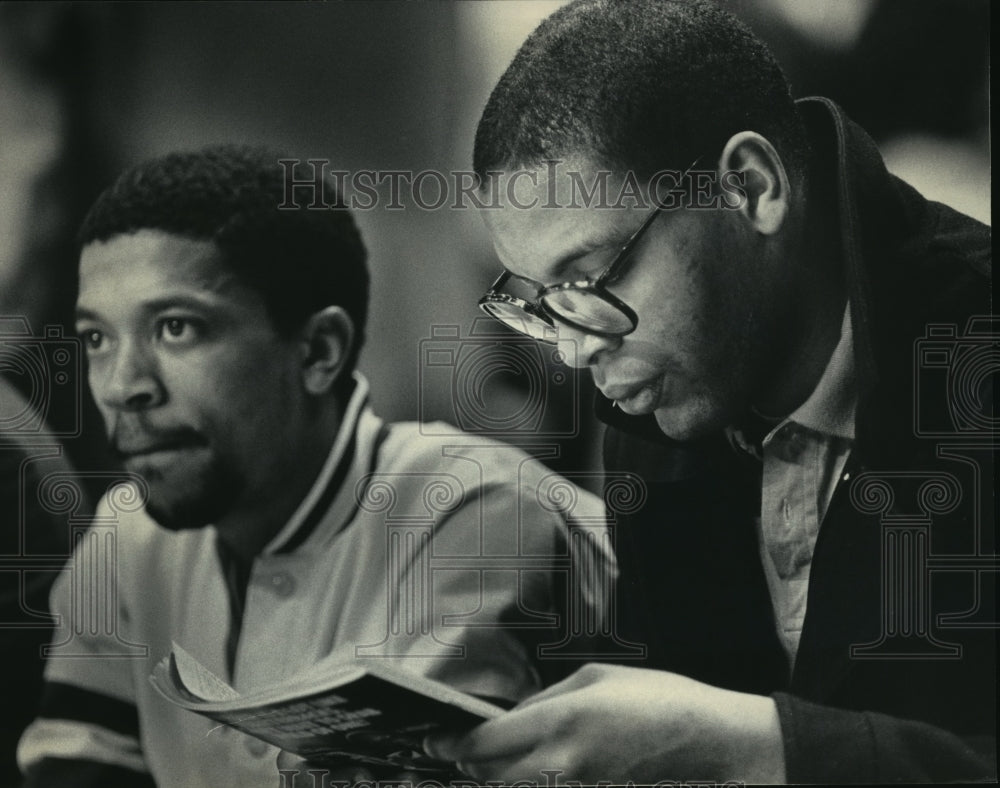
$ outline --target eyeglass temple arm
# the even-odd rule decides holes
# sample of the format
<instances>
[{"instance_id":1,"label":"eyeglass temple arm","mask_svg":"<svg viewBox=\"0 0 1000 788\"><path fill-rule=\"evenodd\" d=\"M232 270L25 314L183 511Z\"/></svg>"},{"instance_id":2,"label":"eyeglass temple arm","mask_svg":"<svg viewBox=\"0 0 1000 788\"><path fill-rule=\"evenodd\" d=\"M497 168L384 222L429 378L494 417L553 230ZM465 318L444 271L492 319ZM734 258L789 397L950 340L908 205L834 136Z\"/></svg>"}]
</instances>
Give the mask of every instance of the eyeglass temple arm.
<instances>
[{"instance_id":1,"label":"eyeglass temple arm","mask_svg":"<svg viewBox=\"0 0 1000 788\"><path fill-rule=\"evenodd\" d=\"M504 269L494 282L492 283L487 292L492 293L502 287L506 282L510 278L511 274L508 270Z\"/></svg>"},{"instance_id":2,"label":"eyeglass temple arm","mask_svg":"<svg viewBox=\"0 0 1000 788\"><path fill-rule=\"evenodd\" d=\"M655 205L638 229L630 236L620 249L612 265L596 280L595 284L600 285L613 280L617 272L628 258L633 248L660 212L668 207L668 198L680 190L681 186L701 162L704 157L698 157L681 175L676 185L671 188L663 197L658 199Z\"/></svg>"}]
</instances>

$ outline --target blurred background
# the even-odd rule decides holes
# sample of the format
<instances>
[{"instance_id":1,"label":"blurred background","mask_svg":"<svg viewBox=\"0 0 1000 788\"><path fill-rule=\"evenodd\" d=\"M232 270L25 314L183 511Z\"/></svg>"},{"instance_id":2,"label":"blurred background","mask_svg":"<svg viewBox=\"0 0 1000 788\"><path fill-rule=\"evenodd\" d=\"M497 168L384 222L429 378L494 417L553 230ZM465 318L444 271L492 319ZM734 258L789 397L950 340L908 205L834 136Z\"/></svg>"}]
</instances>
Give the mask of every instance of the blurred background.
<instances>
[{"instance_id":1,"label":"blurred background","mask_svg":"<svg viewBox=\"0 0 1000 788\"><path fill-rule=\"evenodd\" d=\"M44 325L65 323L75 287L72 235L89 202L122 168L154 154L221 141L268 143L298 157L327 159L333 169L469 170L474 127L492 86L526 35L558 2L501 2L257 3L3 3L0 14L0 314L25 316L36 334ZM990 211L988 108L989 5L985 0L727 0L722 3L744 19L774 48L798 95L821 94L835 98L882 146L890 167L926 194L988 222ZM423 365L433 325L458 327L445 331L459 343L472 332L476 301L499 267L474 210L386 210L384 205L356 215L368 245L374 282L370 337L360 365L371 381L379 413L390 419L441 418L455 422L455 372ZM498 362L481 401L484 425L527 435L539 415L518 391L518 378L528 374L509 361ZM556 387L547 368L540 385L589 396L587 379ZM586 401L580 415L584 436L590 436ZM592 458L587 439L573 453ZM562 434L573 428L557 424L550 432Z\"/></svg>"},{"instance_id":2,"label":"blurred background","mask_svg":"<svg viewBox=\"0 0 1000 788\"><path fill-rule=\"evenodd\" d=\"M528 32L560 2L254 3L0 3L0 383L12 391L0 404L0 460L4 461L0 532L0 633L29 632L23 624L44 606L47 569L20 570L29 545L23 534L26 497L42 473L23 437L42 434L23 421L25 400L41 408L51 434L63 437L68 459L82 472L105 467L100 425L75 366L57 387L51 372L60 332L71 337L76 261L73 235L90 202L123 168L151 156L223 141L269 144L300 158L324 159L340 170L469 170L474 129L490 90ZM533 347L505 345L478 330L475 302L500 269L474 210L387 209L382 206L355 214L367 242L374 281L369 339L359 366L371 381L376 409L385 419L443 419L475 431L503 432L508 439L558 444L553 466L596 470L598 433L590 415L590 376L574 376ZM927 195L990 222L989 66L988 0L722 0L772 46L798 96L828 94L875 136L891 168ZM0 664L5 704L0 759L0 785L19 729L30 716L37 647L47 634L35 628L17 650L0 642L3 659L28 659L32 666ZM69 549L65 532L44 534L44 512L36 520L33 553L60 556ZM51 326L46 346L31 342Z\"/></svg>"}]
</instances>

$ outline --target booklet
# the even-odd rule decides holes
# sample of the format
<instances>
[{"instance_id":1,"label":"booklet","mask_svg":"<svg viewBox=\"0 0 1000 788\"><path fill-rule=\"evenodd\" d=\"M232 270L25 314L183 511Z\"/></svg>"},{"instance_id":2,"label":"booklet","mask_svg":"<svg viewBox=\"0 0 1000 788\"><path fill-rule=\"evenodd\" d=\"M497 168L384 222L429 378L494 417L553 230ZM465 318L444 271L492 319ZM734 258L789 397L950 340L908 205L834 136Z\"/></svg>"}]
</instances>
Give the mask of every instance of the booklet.
<instances>
[{"instance_id":1,"label":"booklet","mask_svg":"<svg viewBox=\"0 0 1000 788\"><path fill-rule=\"evenodd\" d=\"M346 664L320 663L298 676L263 691L241 695L174 642L172 653L159 662L149 680L168 701L244 732L318 764L354 763L405 770L453 770L455 765L429 758L420 745L425 735L436 730L465 730L502 713L504 709L439 682L374 660Z\"/></svg>"}]
</instances>

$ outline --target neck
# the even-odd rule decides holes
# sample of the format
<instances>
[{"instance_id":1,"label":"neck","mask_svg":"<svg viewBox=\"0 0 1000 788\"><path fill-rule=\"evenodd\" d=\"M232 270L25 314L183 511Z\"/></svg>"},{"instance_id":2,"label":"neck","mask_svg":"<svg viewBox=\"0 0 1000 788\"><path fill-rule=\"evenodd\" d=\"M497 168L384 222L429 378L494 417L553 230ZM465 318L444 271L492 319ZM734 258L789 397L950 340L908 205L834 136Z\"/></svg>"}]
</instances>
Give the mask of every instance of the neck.
<instances>
[{"instance_id":1,"label":"neck","mask_svg":"<svg viewBox=\"0 0 1000 788\"><path fill-rule=\"evenodd\" d=\"M276 451L270 477L255 490L249 490L243 501L215 523L217 533L239 560L248 565L256 558L287 523L316 482L332 448L342 422L342 405L334 408L328 406L321 412L316 414L299 433L304 438L295 445L284 446L285 451Z\"/></svg>"},{"instance_id":2,"label":"neck","mask_svg":"<svg viewBox=\"0 0 1000 788\"><path fill-rule=\"evenodd\" d=\"M846 300L846 291L836 223L836 204L821 193L821 187L811 189L795 222L800 229L786 253L791 264L786 269L792 284L787 293L790 304L784 323L784 332L790 341L768 385L754 404L754 409L763 416L782 417L789 415L806 401L816 387L839 340ZM819 178L810 176L810 183L815 184Z\"/></svg>"}]
</instances>

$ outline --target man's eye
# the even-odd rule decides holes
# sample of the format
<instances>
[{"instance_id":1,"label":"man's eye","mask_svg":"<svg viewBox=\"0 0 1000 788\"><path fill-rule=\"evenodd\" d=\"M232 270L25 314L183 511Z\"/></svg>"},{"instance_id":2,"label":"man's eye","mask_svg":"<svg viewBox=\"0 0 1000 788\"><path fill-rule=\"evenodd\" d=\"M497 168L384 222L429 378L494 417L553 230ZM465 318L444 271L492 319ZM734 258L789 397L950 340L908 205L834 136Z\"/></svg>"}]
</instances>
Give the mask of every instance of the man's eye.
<instances>
[{"instance_id":1,"label":"man's eye","mask_svg":"<svg viewBox=\"0 0 1000 788\"><path fill-rule=\"evenodd\" d=\"M160 321L158 331L160 337L167 342L176 343L183 343L192 341L197 338L198 332L194 324L189 320L182 318L167 318Z\"/></svg>"},{"instance_id":2,"label":"man's eye","mask_svg":"<svg viewBox=\"0 0 1000 788\"><path fill-rule=\"evenodd\" d=\"M574 268L566 273L565 280L574 282L588 280L593 281L597 279L608 270L614 261L613 257L609 259L605 257L601 259L592 260L574 267Z\"/></svg>"},{"instance_id":3,"label":"man's eye","mask_svg":"<svg viewBox=\"0 0 1000 788\"><path fill-rule=\"evenodd\" d=\"M94 329L89 329L78 332L78 335L86 351L95 351L100 350L104 342L104 336L101 331Z\"/></svg>"}]
</instances>

